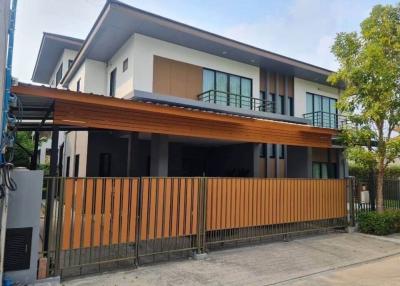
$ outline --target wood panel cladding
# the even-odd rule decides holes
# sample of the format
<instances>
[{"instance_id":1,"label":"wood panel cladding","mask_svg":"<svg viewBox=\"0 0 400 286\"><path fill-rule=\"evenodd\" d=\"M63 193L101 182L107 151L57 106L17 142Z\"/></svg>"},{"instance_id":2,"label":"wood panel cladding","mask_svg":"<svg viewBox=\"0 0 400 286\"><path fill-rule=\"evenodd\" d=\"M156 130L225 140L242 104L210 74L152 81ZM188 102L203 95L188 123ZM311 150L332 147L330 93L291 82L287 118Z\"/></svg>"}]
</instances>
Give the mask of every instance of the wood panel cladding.
<instances>
[{"instance_id":1,"label":"wood panel cladding","mask_svg":"<svg viewBox=\"0 0 400 286\"><path fill-rule=\"evenodd\" d=\"M199 115L216 116L223 120L204 119L185 116L179 116L180 108L170 108L178 111L177 115L168 114L144 111L135 111L107 106L96 106L80 103L72 103L56 102L54 120L55 124L59 124L116 130L166 134L173 135L226 140L233 140L241 142L268 143L300 146L323 147L331 147L331 139L334 132L328 132L313 127L272 121L251 119L211 114L205 114L202 112L191 111Z\"/></svg>"},{"instance_id":2,"label":"wood panel cladding","mask_svg":"<svg viewBox=\"0 0 400 286\"><path fill-rule=\"evenodd\" d=\"M202 67L197 66L161 57L157 56L154 56L153 71L153 92L161 94L168 95L197 100L197 95L202 92Z\"/></svg>"},{"instance_id":3,"label":"wood panel cladding","mask_svg":"<svg viewBox=\"0 0 400 286\"><path fill-rule=\"evenodd\" d=\"M279 95L284 95L285 93L285 77L284 75L275 73L276 72L270 72L268 73L266 70L260 69L260 90L265 92L267 88L267 74L269 74L268 83L269 83L269 92L275 94L276 94L276 78L278 74L279 93ZM293 98L294 94L294 77L289 75L288 80L288 96Z\"/></svg>"}]
</instances>

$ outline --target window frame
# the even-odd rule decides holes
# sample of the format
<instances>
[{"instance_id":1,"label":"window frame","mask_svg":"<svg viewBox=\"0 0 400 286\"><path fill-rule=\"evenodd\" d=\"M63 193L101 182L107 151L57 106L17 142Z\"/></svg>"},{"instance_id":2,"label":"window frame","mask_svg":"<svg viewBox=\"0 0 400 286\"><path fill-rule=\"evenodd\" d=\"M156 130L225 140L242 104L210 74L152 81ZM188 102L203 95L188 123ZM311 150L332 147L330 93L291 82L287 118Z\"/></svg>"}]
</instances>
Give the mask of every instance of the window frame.
<instances>
[{"instance_id":1,"label":"window frame","mask_svg":"<svg viewBox=\"0 0 400 286\"><path fill-rule=\"evenodd\" d=\"M129 62L127 57L123 62L122 67L122 72L124 72L128 70L128 66Z\"/></svg>"},{"instance_id":2,"label":"window frame","mask_svg":"<svg viewBox=\"0 0 400 286\"><path fill-rule=\"evenodd\" d=\"M63 68L63 64L62 62L57 70L56 75L56 86L55 84L56 88L60 82L62 78Z\"/></svg>"},{"instance_id":3,"label":"window frame","mask_svg":"<svg viewBox=\"0 0 400 286\"><path fill-rule=\"evenodd\" d=\"M306 113L312 113L313 115L313 124L315 124L315 119L316 121L315 114L317 112L321 112L321 120L320 125L323 127L336 128L338 127L338 123L336 119L334 118L333 124L332 125L331 114L336 115L336 118L337 118L338 113L337 104L338 99L336 98L331 97L318 94L310 92L306 92ZM324 99L328 100L328 104L329 112L327 112L330 116L329 117L329 121L327 125L324 122L323 117L323 113L327 113L324 111ZM307 97L308 99L310 95L311 97L311 103L312 111L307 110L309 106L307 103ZM319 110L315 110L316 99L314 98L318 97L319 101ZM335 113L331 111L332 106L331 102L334 102L335 109Z\"/></svg>"},{"instance_id":4,"label":"window frame","mask_svg":"<svg viewBox=\"0 0 400 286\"><path fill-rule=\"evenodd\" d=\"M202 80L204 83L204 71L206 70L212 72L213 72L214 81L213 83L214 87L213 91L219 91L216 89L217 85L217 73L224 74L227 76L227 87L226 92L230 95L239 95L240 97L239 106L237 106L237 101L235 98L235 104L233 105L232 106L242 108L243 104L242 96L243 97L248 97L243 95L242 94L242 80L249 80L250 82L250 94L249 99L253 98L253 79L238 75L208 68L203 67L202 76ZM239 78L239 94L234 94L230 92L231 87L230 83L231 79L231 77L235 77ZM230 101L227 97L226 104L227 106L231 106L230 102ZM203 93L210 91L208 90L204 90L204 86L202 87L203 91ZM252 109L252 100L250 100L250 109Z\"/></svg>"},{"instance_id":5,"label":"window frame","mask_svg":"<svg viewBox=\"0 0 400 286\"><path fill-rule=\"evenodd\" d=\"M80 158L80 154L76 154L74 157L74 176L75 178L79 177L79 168Z\"/></svg>"},{"instance_id":6,"label":"window frame","mask_svg":"<svg viewBox=\"0 0 400 286\"><path fill-rule=\"evenodd\" d=\"M111 97L115 97L116 89L116 81L117 73L117 69L116 67L110 72L109 81L109 96Z\"/></svg>"}]
</instances>

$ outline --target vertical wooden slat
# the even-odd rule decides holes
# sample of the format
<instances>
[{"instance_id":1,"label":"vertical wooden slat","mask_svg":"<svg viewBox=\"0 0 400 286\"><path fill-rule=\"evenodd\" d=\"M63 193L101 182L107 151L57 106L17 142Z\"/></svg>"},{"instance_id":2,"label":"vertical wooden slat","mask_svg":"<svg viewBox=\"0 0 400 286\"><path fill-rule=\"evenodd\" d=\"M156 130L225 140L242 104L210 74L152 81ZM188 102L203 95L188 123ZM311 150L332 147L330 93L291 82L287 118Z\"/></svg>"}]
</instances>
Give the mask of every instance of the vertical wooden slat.
<instances>
[{"instance_id":1,"label":"vertical wooden slat","mask_svg":"<svg viewBox=\"0 0 400 286\"><path fill-rule=\"evenodd\" d=\"M157 182L157 178L150 178L148 193L148 194L149 216L147 228L148 234L148 238L146 239L154 239L155 237L155 233L156 215L156 211L157 199L156 194Z\"/></svg>"},{"instance_id":2,"label":"vertical wooden slat","mask_svg":"<svg viewBox=\"0 0 400 286\"><path fill-rule=\"evenodd\" d=\"M141 219L140 234L141 240L144 240L148 239L148 230L150 222L148 218L148 216L150 211L149 196L150 198L149 189L149 178L143 178L142 181L142 198L141 215Z\"/></svg>"},{"instance_id":3,"label":"vertical wooden slat","mask_svg":"<svg viewBox=\"0 0 400 286\"><path fill-rule=\"evenodd\" d=\"M136 231L137 221L138 203L139 205L138 199L139 187L140 187L139 183L139 179L135 178L131 180L129 180L129 189L128 194L130 194L130 201L129 199L130 209L128 205L128 214L129 218L128 219L129 223L128 240L130 242L135 242L136 240Z\"/></svg>"},{"instance_id":4,"label":"vertical wooden slat","mask_svg":"<svg viewBox=\"0 0 400 286\"><path fill-rule=\"evenodd\" d=\"M73 228L74 232L73 233L73 237L72 248L76 249L81 247L80 246L81 241L82 219L83 202L84 198L83 196L84 192L84 179L80 178L77 178L75 184L75 206L73 212L73 224L74 222Z\"/></svg>"},{"instance_id":5,"label":"vertical wooden slat","mask_svg":"<svg viewBox=\"0 0 400 286\"><path fill-rule=\"evenodd\" d=\"M85 213L85 222L84 226L83 243L83 247L90 247L91 237L92 233L91 232L91 227L93 216L93 209L92 211L93 203L93 199L94 179L93 179L88 178L86 184L86 192Z\"/></svg>"},{"instance_id":6,"label":"vertical wooden slat","mask_svg":"<svg viewBox=\"0 0 400 286\"><path fill-rule=\"evenodd\" d=\"M113 204L112 223L112 243L116 245L119 241L119 237L120 229L119 230L120 222L120 205L121 185L121 179L117 178L119 179L115 179L114 193L113 196Z\"/></svg>"},{"instance_id":7,"label":"vertical wooden slat","mask_svg":"<svg viewBox=\"0 0 400 286\"><path fill-rule=\"evenodd\" d=\"M128 204L130 203L129 198L129 184L130 180L125 178L123 179L122 180L122 191L121 218L121 226L120 235L121 239L120 241L121 243L125 243L127 242L128 226L128 220L129 222L128 213Z\"/></svg>"},{"instance_id":8,"label":"vertical wooden slat","mask_svg":"<svg viewBox=\"0 0 400 286\"><path fill-rule=\"evenodd\" d=\"M193 188L192 207L192 217L191 234L197 234L197 225L198 221L197 219L198 215L199 189L199 179L197 178L195 178L193 182Z\"/></svg>"},{"instance_id":9,"label":"vertical wooden slat","mask_svg":"<svg viewBox=\"0 0 400 286\"><path fill-rule=\"evenodd\" d=\"M103 183L102 179L96 179L95 182L96 187L95 194L95 206L94 223L94 227L93 238L92 243L93 241L93 246L99 246L100 244L101 226L102 206L103 187Z\"/></svg>"},{"instance_id":10,"label":"vertical wooden slat","mask_svg":"<svg viewBox=\"0 0 400 286\"><path fill-rule=\"evenodd\" d=\"M106 180L105 178L105 194L104 198L105 198L104 202L103 227L103 245L109 244L110 242L110 233L111 207L111 201L113 190L113 182L111 178L107 178Z\"/></svg>"},{"instance_id":11,"label":"vertical wooden slat","mask_svg":"<svg viewBox=\"0 0 400 286\"><path fill-rule=\"evenodd\" d=\"M74 191L73 186L74 188L74 183L73 179L66 178L65 183L64 194L64 214L63 235L62 242L63 246L63 250L66 250L70 248L71 223L72 217L72 204Z\"/></svg>"}]
</instances>

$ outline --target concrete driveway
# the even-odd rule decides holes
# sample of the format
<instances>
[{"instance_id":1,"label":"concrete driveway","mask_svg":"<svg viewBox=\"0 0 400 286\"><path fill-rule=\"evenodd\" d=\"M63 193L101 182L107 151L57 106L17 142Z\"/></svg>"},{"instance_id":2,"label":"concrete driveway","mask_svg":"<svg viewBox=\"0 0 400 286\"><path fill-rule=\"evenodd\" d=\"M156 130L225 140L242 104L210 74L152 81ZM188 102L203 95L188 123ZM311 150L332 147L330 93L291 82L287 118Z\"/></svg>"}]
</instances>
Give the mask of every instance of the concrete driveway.
<instances>
[{"instance_id":1,"label":"concrete driveway","mask_svg":"<svg viewBox=\"0 0 400 286\"><path fill-rule=\"evenodd\" d=\"M375 285L379 283L369 284L364 283L356 284L360 282L372 282L368 277L376 275L378 269L397 270L392 273L398 273L398 267L400 260L400 239L382 239L355 233L351 234L336 233L299 239L286 242L278 242L211 252L206 260L199 261L190 259L182 261L169 262L141 267L128 271L111 273L76 279L64 282L64 285L142 285L146 286L155 285L159 286L168 285L309 285ZM393 274L389 279L397 279L397 283L385 284L380 280L379 285L400 285L399 275ZM375 266L381 262L385 262L384 266Z\"/></svg>"}]
</instances>

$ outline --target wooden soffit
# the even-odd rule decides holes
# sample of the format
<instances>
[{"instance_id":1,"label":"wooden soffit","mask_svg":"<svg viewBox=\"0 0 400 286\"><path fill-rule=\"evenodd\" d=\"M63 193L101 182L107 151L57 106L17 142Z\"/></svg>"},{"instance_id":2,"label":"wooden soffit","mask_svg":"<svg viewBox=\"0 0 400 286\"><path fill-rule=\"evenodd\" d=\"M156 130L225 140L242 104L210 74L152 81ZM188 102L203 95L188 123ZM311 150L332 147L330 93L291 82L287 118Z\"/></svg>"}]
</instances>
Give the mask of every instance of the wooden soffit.
<instances>
[{"instance_id":1,"label":"wooden soffit","mask_svg":"<svg viewBox=\"0 0 400 286\"><path fill-rule=\"evenodd\" d=\"M54 100L55 106L53 122L58 125L68 125L80 127L96 128L125 131L131 131L151 133L157 133L180 136L259 143L266 143L327 148L332 146L332 136L336 135L337 131L305 125L235 116L182 108L107 97L103 96L45 87L21 84L12 88L12 92L18 95L47 98Z\"/></svg>"}]
</instances>

